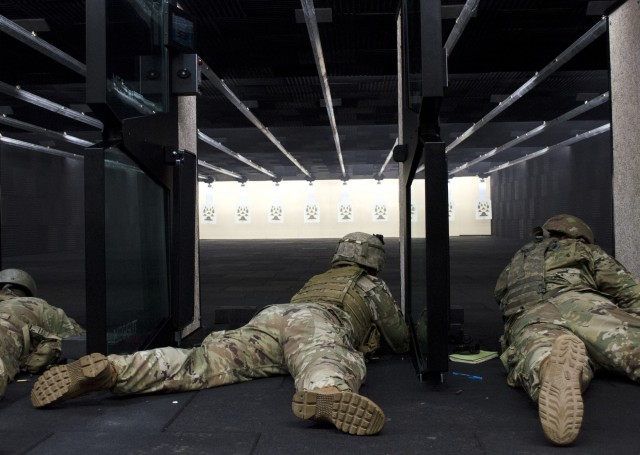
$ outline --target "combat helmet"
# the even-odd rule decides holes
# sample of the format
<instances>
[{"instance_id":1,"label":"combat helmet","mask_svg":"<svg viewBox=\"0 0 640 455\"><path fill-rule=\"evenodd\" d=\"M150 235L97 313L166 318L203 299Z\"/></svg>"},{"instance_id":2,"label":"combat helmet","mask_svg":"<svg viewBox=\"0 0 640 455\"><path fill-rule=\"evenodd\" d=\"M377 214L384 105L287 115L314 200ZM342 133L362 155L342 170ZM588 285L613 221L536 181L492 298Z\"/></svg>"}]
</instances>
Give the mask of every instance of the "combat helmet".
<instances>
[{"instance_id":1,"label":"combat helmet","mask_svg":"<svg viewBox=\"0 0 640 455\"><path fill-rule=\"evenodd\" d=\"M19 269L5 269L0 271L0 288L1 288L8 284L20 287L24 291L31 297L36 296L37 292L37 289L35 281L27 272Z\"/></svg>"},{"instance_id":2,"label":"combat helmet","mask_svg":"<svg viewBox=\"0 0 640 455\"><path fill-rule=\"evenodd\" d=\"M550 232L558 232L575 239L582 239L588 243L594 244L594 236L590 227L582 220L576 216L565 214L560 214L550 218L543 224L543 228Z\"/></svg>"},{"instance_id":3,"label":"combat helmet","mask_svg":"<svg viewBox=\"0 0 640 455\"><path fill-rule=\"evenodd\" d=\"M377 272L381 271L384 265L385 259L384 243L382 235L373 235L360 232L354 232L346 235L340 240L332 259L332 264L341 261L347 261L354 262L362 266L373 269Z\"/></svg>"}]
</instances>

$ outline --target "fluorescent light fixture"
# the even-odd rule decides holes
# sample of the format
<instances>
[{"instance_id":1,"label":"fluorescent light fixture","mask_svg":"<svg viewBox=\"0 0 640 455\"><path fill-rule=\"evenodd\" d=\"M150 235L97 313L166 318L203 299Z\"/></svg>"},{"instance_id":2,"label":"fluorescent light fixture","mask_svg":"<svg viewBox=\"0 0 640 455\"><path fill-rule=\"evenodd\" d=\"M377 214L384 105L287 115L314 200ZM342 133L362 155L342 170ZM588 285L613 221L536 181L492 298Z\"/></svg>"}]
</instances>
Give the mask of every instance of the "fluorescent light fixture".
<instances>
[{"instance_id":1,"label":"fluorescent light fixture","mask_svg":"<svg viewBox=\"0 0 640 455\"><path fill-rule=\"evenodd\" d=\"M211 170L215 172L221 173L235 178L239 180L245 180L242 176L234 172L212 165L207 162L202 160L198 160L198 165Z\"/></svg>"},{"instance_id":2,"label":"fluorescent light fixture","mask_svg":"<svg viewBox=\"0 0 640 455\"><path fill-rule=\"evenodd\" d=\"M0 135L0 142L8 144L15 147L36 151L53 155L60 156L66 158L71 158L76 159L85 158L81 155L75 154L52 148L39 145L24 141L14 139L4 136Z\"/></svg>"},{"instance_id":3,"label":"fluorescent light fixture","mask_svg":"<svg viewBox=\"0 0 640 455\"><path fill-rule=\"evenodd\" d=\"M338 158L343 178L347 177L344 165L339 138L328 81L324 57L320 40L318 27L313 0L301 0L302 7L307 27L315 60L317 69L323 92L324 99Z\"/></svg>"},{"instance_id":4,"label":"fluorescent light fixture","mask_svg":"<svg viewBox=\"0 0 640 455\"><path fill-rule=\"evenodd\" d=\"M244 115L295 165L309 178L313 178L309 172L288 152L280 142L260 121L249 109L211 69L204 61L201 67L201 71L226 98Z\"/></svg>"},{"instance_id":5,"label":"fluorescent light fixture","mask_svg":"<svg viewBox=\"0 0 640 455\"><path fill-rule=\"evenodd\" d=\"M0 115L0 123L22 130L40 134L56 139L61 140L84 147L88 147L94 144L94 142L87 141L68 134L65 132L62 133L34 125L9 117L5 115Z\"/></svg>"},{"instance_id":6,"label":"fluorescent light fixture","mask_svg":"<svg viewBox=\"0 0 640 455\"><path fill-rule=\"evenodd\" d=\"M488 170L487 173L491 173L505 169L512 166L534 158L536 158L551 151L567 146L606 132L610 130L610 123L601 126L580 134L554 145L542 149L512 161L507 162Z\"/></svg>"},{"instance_id":7,"label":"fluorescent light fixture","mask_svg":"<svg viewBox=\"0 0 640 455\"><path fill-rule=\"evenodd\" d=\"M34 49L82 75L86 77L86 65L38 37L30 31L22 27L4 16L0 15L0 30Z\"/></svg>"},{"instance_id":8,"label":"fluorescent light fixture","mask_svg":"<svg viewBox=\"0 0 640 455\"><path fill-rule=\"evenodd\" d=\"M550 63L526 82L505 100L498 105L484 117L475 123L460 136L446 147L446 153L448 153L465 140L489 122L500 113L504 111L532 89L544 80L575 55L583 49L606 31L607 27L607 18L602 18L599 22L583 35Z\"/></svg>"},{"instance_id":9,"label":"fluorescent light fixture","mask_svg":"<svg viewBox=\"0 0 640 455\"><path fill-rule=\"evenodd\" d=\"M604 103L609 100L609 92L606 92L589 101L580 105L577 107L548 122L544 122L539 126L492 150L450 171L448 175L452 175L466 169L499 153L511 148L516 145L532 138L551 127L571 119L588 111Z\"/></svg>"},{"instance_id":10,"label":"fluorescent light fixture","mask_svg":"<svg viewBox=\"0 0 640 455\"><path fill-rule=\"evenodd\" d=\"M389 162L392 157L394 148L397 146L399 142L399 138L396 138L396 139L388 155L387 156L385 161L377 175L379 177L381 177L385 169Z\"/></svg>"},{"instance_id":11,"label":"fluorescent light fixture","mask_svg":"<svg viewBox=\"0 0 640 455\"><path fill-rule=\"evenodd\" d=\"M450 56L458 40L465 28L469 20L476 9L479 0L467 0L460 14L456 20L453 28L444 46L447 56Z\"/></svg>"},{"instance_id":12,"label":"fluorescent light fixture","mask_svg":"<svg viewBox=\"0 0 640 455\"><path fill-rule=\"evenodd\" d=\"M95 127L101 130L103 128L103 124L101 121L68 108L22 89L19 86L15 87L0 81L0 92L37 106L78 121Z\"/></svg>"},{"instance_id":13,"label":"fluorescent light fixture","mask_svg":"<svg viewBox=\"0 0 640 455\"><path fill-rule=\"evenodd\" d=\"M219 142L206 135L199 130L198 129L197 134L199 139L225 153L240 161L265 174L269 176L274 179L278 178L274 173L258 165L252 161L245 157L231 150Z\"/></svg>"}]
</instances>

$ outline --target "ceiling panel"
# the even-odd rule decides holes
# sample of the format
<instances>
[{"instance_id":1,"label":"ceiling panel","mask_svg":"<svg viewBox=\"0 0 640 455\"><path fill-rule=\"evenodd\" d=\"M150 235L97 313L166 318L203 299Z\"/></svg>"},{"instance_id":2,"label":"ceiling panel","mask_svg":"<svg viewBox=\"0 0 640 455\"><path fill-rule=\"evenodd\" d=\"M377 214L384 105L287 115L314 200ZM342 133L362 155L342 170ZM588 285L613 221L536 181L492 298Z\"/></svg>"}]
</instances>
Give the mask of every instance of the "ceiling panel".
<instances>
[{"instance_id":1,"label":"ceiling panel","mask_svg":"<svg viewBox=\"0 0 640 455\"><path fill-rule=\"evenodd\" d=\"M300 17L301 3L296 0L180 0L181 7L197 19L198 54L316 179L338 178L342 177L307 29ZM605 6L614 2L591 2L583 0L482 0L448 60L449 79L441 109L442 137L447 144L496 107L499 101L513 92L597 23ZM318 25L335 112L347 174L351 178L372 178L381 168L397 135L396 19L398 0L315 0L321 20ZM606 33L565 64L561 69L448 154L450 168L462 164L526 131L571 109L588 99L609 90ZM305 178L303 174L205 78L198 101L198 127L209 136L284 178ZM85 103L85 78L5 34L0 32L0 82L20 87L68 107ZM85 0L31 0L26 2L0 1L0 15L23 24L29 20L44 29L37 36L84 63L85 59ZM0 93L0 112L8 112L11 117L57 131L67 131L95 141L101 137L97 129ZM608 121L610 107L606 104L579 117L566 126L498 156L500 160L532 150L551 141L559 142L567 133ZM253 179L262 180L270 178L200 141L198 146L201 159ZM0 134L24 138L30 135L0 123ZM454 18L443 19L443 43L454 26ZM446 11L461 10L462 1L443 0ZM397 166L392 160L383 174L388 179L397 175ZM53 141L56 147L77 151L77 146ZM482 173L487 164L470 169L469 173ZM214 175L221 180L232 179L222 175Z\"/></svg>"}]
</instances>

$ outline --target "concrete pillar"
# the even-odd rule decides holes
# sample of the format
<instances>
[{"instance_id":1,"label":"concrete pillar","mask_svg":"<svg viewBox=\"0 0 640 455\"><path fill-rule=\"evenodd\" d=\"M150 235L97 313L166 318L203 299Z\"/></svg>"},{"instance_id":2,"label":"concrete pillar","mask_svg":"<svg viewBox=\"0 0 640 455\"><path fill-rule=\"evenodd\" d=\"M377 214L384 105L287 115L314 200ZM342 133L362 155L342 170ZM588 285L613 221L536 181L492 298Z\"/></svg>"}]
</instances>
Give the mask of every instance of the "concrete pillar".
<instances>
[{"instance_id":1,"label":"concrete pillar","mask_svg":"<svg viewBox=\"0 0 640 455\"><path fill-rule=\"evenodd\" d=\"M178 102L178 147L187 151L197 157L197 109L196 96L181 96L177 98ZM197 208L198 206L198 181L193 182L196 186L196 210L194 214L195 218L195 249L194 288L194 320L182 330L181 337L184 338L199 328L201 317L199 287L199 216Z\"/></svg>"},{"instance_id":2,"label":"concrete pillar","mask_svg":"<svg viewBox=\"0 0 640 455\"><path fill-rule=\"evenodd\" d=\"M615 255L636 277L640 277L640 191L640 129L637 122L640 117L640 3L636 0L627 0L609 15L609 36L611 72L612 131L613 145L613 182Z\"/></svg>"}]
</instances>

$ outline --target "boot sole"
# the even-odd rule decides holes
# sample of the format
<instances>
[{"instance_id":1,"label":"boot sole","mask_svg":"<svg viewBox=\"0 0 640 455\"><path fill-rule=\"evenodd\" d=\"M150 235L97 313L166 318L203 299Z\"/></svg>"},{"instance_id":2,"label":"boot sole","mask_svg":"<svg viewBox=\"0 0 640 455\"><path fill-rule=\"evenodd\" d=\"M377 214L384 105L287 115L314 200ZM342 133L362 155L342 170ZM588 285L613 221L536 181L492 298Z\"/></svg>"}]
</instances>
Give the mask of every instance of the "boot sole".
<instances>
[{"instance_id":1,"label":"boot sole","mask_svg":"<svg viewBox=\"0 0 640 455\"><path fill-rule=\"evenodd\" d=\"M539 418L546 437L556 445L566 445L571 443L578 437L583 417L583 404L580 380L583 368L587 362L586 349L582 342L571 336L560 336L555 341L552 348L551 354L548 358L539 398Z\"/></svg>"},{"instance_id":2,"label":"boot sole","mask_svg":"<svg viewBox=\"0 0 640 455\"><path fill-rule=\"evenodd\" d=\"M48 369L38 378L31 392L31 402L34 407L39 408L109 387L113 384L115 375L106 357L102 354L94 353L83 357L67 365L61 365Z\"/></svg>"},{"instance_id":3,"label":"boot sole","mask_svg":"<svg viewBox=\"0 0 640 455\"><path fill-rule=\"evenodd\" d=\"M378 433L384 425L385 417L382 409L369 399L356 393L350 392L343 392L332 394L323 394L307 391L305 392L298 392L293 396L292 406L293 414L302 419L311 419L329 422L343 432L354 435L370 435Z\"/></svg>"}]
</instances>

